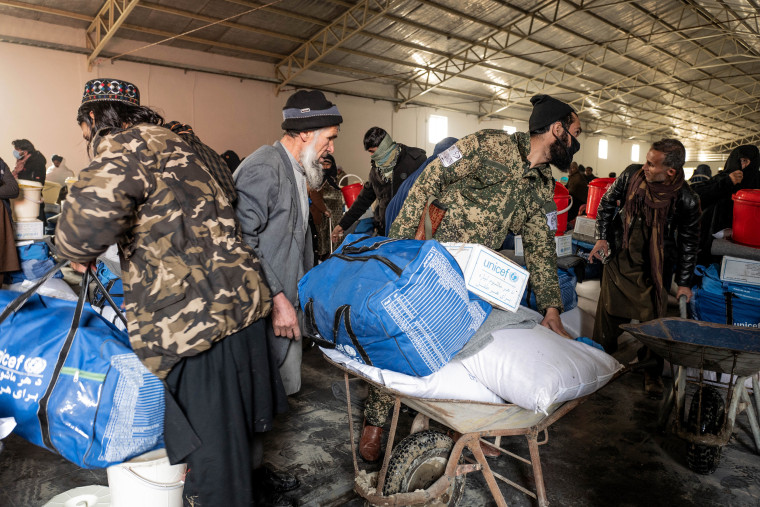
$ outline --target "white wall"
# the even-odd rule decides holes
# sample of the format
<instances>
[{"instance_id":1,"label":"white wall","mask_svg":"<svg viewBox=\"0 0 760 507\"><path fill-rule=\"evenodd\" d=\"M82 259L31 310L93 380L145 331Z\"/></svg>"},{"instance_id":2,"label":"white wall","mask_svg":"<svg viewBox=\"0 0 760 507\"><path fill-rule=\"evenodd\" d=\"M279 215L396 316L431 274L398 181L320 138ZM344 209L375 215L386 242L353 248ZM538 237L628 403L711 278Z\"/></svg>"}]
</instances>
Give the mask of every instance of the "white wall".
<instances>
[{"instance_id":1,"label":"white wall","mask_svg":"<svg viewBox=\"0 0 760 507\"><path fill-rule=\"evenodd\" d=\"M167 120L178 120L192 125L200 138L219 153L231 148L243 158L263 144L270 144L281 137L281 109L292 90L276 96L273 83L235 77L118 60L101 62L88 73L85 55L10 43L0 43L0 58L6 71L0 74L0 112L4 121L0 122L0 154L9 164L13 164L11 140L27 137L49 159L55 152L64 157L69 168L76 171L87 164L85 145L75 119L84 83L96 77L114 77L132 82L140 88L142 103L161 112ZM392 103L347 95L327 93L328 99L336 103L344 118L336 146L335 158L345 171L366 179L369 168L369 156L363 149L363 135L371 126L380 126L388 131L396 141L425 149L431 155L435 144L428 142L427 126L430 114L447 116L449 128L448 135L459 138L483 128L500 129L506 125L516 126L518 131L527 131L526 121L494 120L478 122L478 116L428 107L411 106L396 112ZM606 161L597 157L598 136L582 134L579 139L582 148L574 159L582 164L594 166L595 175L606 177L611 170L620 173L630 162L630 141L607 137L610 152ZM213 55L216 67L237 68L263 76L269 70L258 63ZM183 50L159 47L152 56L177 59L189 65L193 59L205 59L206 55ZM76 31L66 28L58 38L69 43ZM115 41L117 47L129 48L129 41ZM641 144L641 162L649 145ZM556 179L565 175L554 169Z\"/></svg>"}]
</instances>

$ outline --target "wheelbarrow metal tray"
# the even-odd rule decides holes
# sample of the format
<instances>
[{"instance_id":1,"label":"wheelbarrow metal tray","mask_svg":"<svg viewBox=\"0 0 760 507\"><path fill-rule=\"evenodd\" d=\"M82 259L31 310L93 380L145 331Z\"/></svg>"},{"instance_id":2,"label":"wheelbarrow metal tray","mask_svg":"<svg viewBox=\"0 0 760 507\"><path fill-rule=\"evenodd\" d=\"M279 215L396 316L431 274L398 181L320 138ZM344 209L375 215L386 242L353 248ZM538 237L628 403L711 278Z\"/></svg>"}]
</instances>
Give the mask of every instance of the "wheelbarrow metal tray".
<instances>
[{"instance_id":1,"label":"wheelbarrow metal tray","mask_svg":"<svg viewBox=\"0 0 760 507\"><path fill-rule=\"evenodd\" d=\"M503 434L505 430L522 430L536 426L547 418L546 414L533 412L512 404L495 404L480 402L453 400L440 400L412 397L399 393L403 403L421 413L460 433L477 433L498 432ZM548 416L563 404L559 402L549 407ZM384 391L391 391L384 387Z\"/></svg>"},{"instance_id":2,"label":"wheelbarrow metal tray","mask_svg":"<svg viewBox=\"0 0 760 507\"><path fill-rule=\"evenodd\" d=\"M760 371L760 329L727 325L677 318L662 318L639 324L624 324L620 327L629 332L656 353L673 363L683 366L742 376L749 376Z\"/></svg>"}]
</instances>

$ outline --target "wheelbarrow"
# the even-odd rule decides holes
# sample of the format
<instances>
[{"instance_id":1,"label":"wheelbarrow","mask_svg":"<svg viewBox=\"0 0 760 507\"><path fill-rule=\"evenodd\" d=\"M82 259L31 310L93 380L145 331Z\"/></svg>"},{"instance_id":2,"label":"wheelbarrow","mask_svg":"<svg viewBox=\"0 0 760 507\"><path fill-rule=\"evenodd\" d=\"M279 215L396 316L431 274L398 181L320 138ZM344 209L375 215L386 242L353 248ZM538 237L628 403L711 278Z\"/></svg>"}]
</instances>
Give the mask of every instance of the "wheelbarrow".
<instances>
[{"instance_id":1,"label":"wheelbarrow","mask_svg":"<svg viewBox=\"0 0 760 507\"><path fill-rule=\"evenodd\" d=\"M760 391L757 374L760 370L760 329L689 320L685 318L685 297L680 301L682 318L663 318L637 324L625 324L621 326L654 352L669 361L672 369L678 366L673 375L674 383L667 391L659 416L659 428L665 429L672 413L676 414L671 428L675 434L689 443L687 462L694 471L705 474L714 472L718 465L721 447L727 443L732 435L737 414L746 407L756 451L760 454L760 428L757 423L760 406ZM686 368L699 369L697 392L692 400L688 420L685 416ZM704 384L704 371L729 374L725 406L720 393L713 387ZM751 378L756 408L753 404L744 384Z\"/></svg>"},{"instance_id":2,"label":"wheelbarrow","mask_svg":"<svg viewBox=\"0 0 760 507\"><path fill-rule=\"evenodd\" d=\"M546 414L533 412L512 404L501 404L455 400L441 400L415 397L392 390L324 356L327 362L344 371L351 446L355 476L354 491L372 505L385 506L423 505L430 506L454 506L463 497L467 473L481 471L497 506L502 507L507 505L497 480L535 499L541 507L548 506L538 447L548 443L548 427L592 395L550 406ZM384 459L380 471L371 473L359 469L356 451L354 424L352 416L349 375L356 376L395 398L391 423ZM530 465L533 471L534 492L491 470L482 449L481 441L495 448L508 457ZM412 423L410 434L394 448L401 402L418 412ZM500 438L523 435L528 442L529 458L523 457L500 447ZM462 435L455 441L446 434L429 428L430 419ZM475 459L468 462L463 454L468 448ZM496 437L495 442L486 442L482 437Z\"/></svg>"}]
</instances>

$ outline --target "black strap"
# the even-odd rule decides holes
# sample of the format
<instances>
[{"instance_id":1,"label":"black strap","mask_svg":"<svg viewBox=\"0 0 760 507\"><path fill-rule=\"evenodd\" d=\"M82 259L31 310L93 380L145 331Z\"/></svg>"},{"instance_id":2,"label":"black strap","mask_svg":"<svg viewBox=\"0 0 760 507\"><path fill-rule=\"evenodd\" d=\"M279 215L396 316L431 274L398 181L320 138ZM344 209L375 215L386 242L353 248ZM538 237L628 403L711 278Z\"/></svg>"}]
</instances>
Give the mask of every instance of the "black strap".
<instances>
[{"instance_id":1,"label":"black strap","mask_svg":"<svg viewBox=\"0 0 760 507\"><path fill-rule=\"evenodd\" d=\"M347 244L344 248L349 247L351 247L356 244L367 239L371 238L371 236L365 235L356 240L352 242Z\"/></svg>"},{"instance_id":2,"label":"black strap","mask_svg":"<svg viewBox=\"0 0 760 507\"><path fill-rule=\"evenodd\" d=\"M345 329L354 346L359 353L365 363L366 364L372 366L373 364L363 347L358 340L355 334L352 329L350 321L350 305L345 305L341 307ZM337 332L336 334L336 340L337 338Z\"/></svg>"},{"instance_id":3,"label":"black strap","mask_svg":"<svg viewBox=\"0 0 760 507\"><path fill-rule=\"evenodd\" d=\"M309 298L308 302L304 306L304 327L303 334L307 337L311 339L320 346L323 347L332 349L336 346L335 341L331 342L322 336L315 321L313 305L313 299Z\"/></svg>"},{"instance_id":4,"label":"black strap","mask_svg":"<svg viewBox=\"0 0 760 507\"><path fill-rule=\"evenodd\" d=\"M337 308L334 316L333 329L332 328L333 334L333 340L336 344L341 320L344 310L350 306L348 305L342 305Z\"/></svg>"},{"instance_id":5,"label":"black strap","mask_svg":"<svg viewBox=\"0 0 760 507\"><path fill-rule=\"evenodd\" d=\"M367 245L359 247L352 246L358 242L353 242L350 244L345 246L341 251L341 253L348 254L357 254L364 253L370 251L376 250L382 246L391 242L399 241L396 239L392 239L390 238L385 240L379 241L371 245ZM362 238L361 241L367 238Z\"/></svg>"},{"instance_id":6,"label":"black strap","mask_svg":"<svg viewBox=\"0 0 760 507\"><path fill-rule=\"evenodd\" d=\"M731 292L725 292L724 294L726 305L726 324L731 326L734 324L733 313L733 299L736 295Z\"/></svg>"},{"instance_id":7,"label":"black strap","mask_svg":"<svg viewBox=\"0 0 760 507\"><path fill-rule=\"evenodd\" d=\"M126 328L127 324L127 321L121 310L115 302L112 297L97 276L91 276L92 280L94 281L101 292L110 305L114 310L117 316L123 323ZM109 290L115 281L116 279L109 281ZM90 268L88 266L87 270L88 274L90 272ZM85 288L85 293L87 290L88 284Z\"/></svg>"},{"instance_id":8,"label":"black strap","mask_svg":"<svg viewBox=\"0 0 760 507\"><path fill-rule=\"evenodd\" d=\"M91 275L89 267L85 272L83 276L80 288L80 292L75 311L68 333L59 353L50 382L44 394L40 400L37 413L44 445L49 449L58 452L50 436L49 419L47 410L49 401L59 376L70 350L79 325L87 293L87 289Z\"/></svg>"},{"instance_id":9,"label":"black strap","mask_svg":"<svg viewBox=\"0 0 760 507\"><path fill-rule=\"evenodd\" d=\"M352 262L357 261L362 262L366 262L370 260L376 260L381 262L390 268L397 276L401 276L403 270L398 266L388 259L384 257L376 255L363 256L359 257L351 257L346 255L340 254L333 254L333 257Z\"/></svg>"}]
</instances>

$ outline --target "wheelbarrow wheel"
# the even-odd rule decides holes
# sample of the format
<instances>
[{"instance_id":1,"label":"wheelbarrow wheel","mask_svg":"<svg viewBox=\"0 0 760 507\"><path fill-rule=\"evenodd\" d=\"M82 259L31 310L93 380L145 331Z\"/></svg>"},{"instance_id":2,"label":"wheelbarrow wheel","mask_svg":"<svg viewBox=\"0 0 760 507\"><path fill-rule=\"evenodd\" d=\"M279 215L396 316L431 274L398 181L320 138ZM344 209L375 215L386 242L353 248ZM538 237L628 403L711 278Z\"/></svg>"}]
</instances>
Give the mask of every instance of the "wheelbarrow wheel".
<instances>
[{"instance_id":1,"label":"wheelbarrow wheel","mask_svg":"<svg viewBox=\"0 0 760 507\"><path fill-rule=\"evenodd\" d=\"M725 404L722 396L716 387L704 386L701 391L702 400L700 409L700 396L699 391L692 399L688 420L688 430L697 435L711 434L716 435L720 433L725 417ZM699 474L706 475L714 473L719 465L722 446L716 446L697 444L689 442L687 454L687 465L693 471ZM697 428L697 417L699 413L699 428Z\"/></svg>"},{"instance_id":2,"label":"wheelbarrow wheel","mask_svg":"<svg viewBox=\"0 0 760 507\"><path fill-rule=\"evenodd\" d=\"M393 450L389 463L386 482L383 489L383 494L387 496L398 493L412 492L426 489L444 474L454 443L451 438L440 432L429 430L425 430L410 435L402 440ZM466 479L466 474L455 477L453 483L442 496L423 505L427 506L456 506L463 495ZM465 461L460 457L460 464Z\"/></svg>"}]
</instances>

